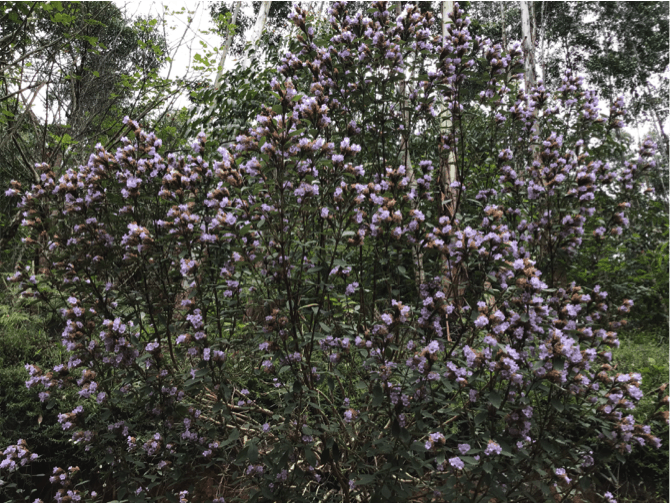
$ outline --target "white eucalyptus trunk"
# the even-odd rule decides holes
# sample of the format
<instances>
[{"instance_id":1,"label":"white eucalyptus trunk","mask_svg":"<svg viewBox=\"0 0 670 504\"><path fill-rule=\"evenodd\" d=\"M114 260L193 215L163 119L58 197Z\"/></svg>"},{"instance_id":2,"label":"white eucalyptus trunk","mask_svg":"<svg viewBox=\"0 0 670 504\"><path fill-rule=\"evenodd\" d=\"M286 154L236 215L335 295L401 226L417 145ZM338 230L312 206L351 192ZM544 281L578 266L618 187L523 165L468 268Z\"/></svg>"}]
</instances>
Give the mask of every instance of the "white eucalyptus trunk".
<instances>
[{"instance_id":1,"label":"white eucalyptus trunk","mask_svg":"<svg viewBox=\"0 0 670 504\"><path fill-rule=\"evenodd\" d=\"M535 18L531 18L531 12L535 13L527 0L521 0L522 34L523 39L524 69L526 91L529 95L531 89L537 85L537 80L535 50ZM533 149L534 160L540 161L540 150L539 125L537 119L537 110L534 110L532 130L534 146Z\"/></svg>"},{"instance_id":2,"label":"white eucalyptus trunk","mask_svg":"<svg viewBox=\"0 0 670 504\"><path fill-rule=\"evenodd\" d=\"M234 34L231 30L227 36L225 45L222 51L217 73L214 84L214 88L218 89L219 85L224 69L225 62L233 40ZM242 1L236 1L235 4L232 19L232 24L235 25Z\"/></svg>"},{"instance_id":3,"label":"white eucalyptus trunk","mask_svg":"<svg viewBox=\"0 0 670 504\"><path fill-rule=\"evenodd\" d=\"M540 41L540 51L538 64L541 81L546 85L545 49L546 33L546 3L544 0L542 3L541 14Z\"/></svg>"},{"instance_id":4,"label":"white eucalyptus trunk","mask_svg":"<svg viewBox=\"0 0 670 504\"><path fill-rule=\"evenodd\" d=\"M502 2L499 2L501 21L501 25L502 39L503 49L506 50L507 48L506 24L505 15L505 2L501 1Z\"/></svg>"},{"instance_id":5,"label":"white eucalyptus trunk","mask_svg":"<svg viewBox=\"0 0 670 504\"><path fill-rule=\"evenodd\" d=\"M408 92L407 76L400 85L398 90L404 101L404 108L403 117L405 137L402 141L400 154L401 162L405 167L409 181L410 187L416 191L417 187L417 183L409 153L409 139L411 135L411 128L410 115L407 98ZM412 256L415 267L415 282L418 291L425 280L423 261L423 254L419 244L412 245ZM399 16L402 12L402 3L396 0L396 14ZM418 200L418 193L416 197Z\"/></svg>"},{"instance_id":6,"label":"white eucalyptus trunk","mask_svg":"<svg viewBox=\"0 0 670 504\"><path fill-rule=\"evenodd\" d=\"M455 214L458 197L458 189L450 187L451 183L457 180L458 176L454 152L449 152L446 165L442 171L441 177L443 198L449 197L451 201L450 209L450 213ZM441 1L442 35L444 39L448 36L448 32L447 28L451 21L449 17L449 13L453 12L454 6L454 1ZM452 130L452 121L450 115L443 112L441 126L441 131L442 135L446 135Z\"/></svg>"},{"instance_id":7,"label":"white eucalyptus trunk","mask_svg":"<svg viewBox=\"0 0 670 504\"><path fill-rule=\"evenodd\" d=\"M527 90L537 85L537 76L535 66L535 52L533 31L531 21L529 1L525 0L520 0L522 28L523 47L524 57L524 70L526 89Z\"/></svg>"},{"instance_id":8,"label":"white eucalyptus trunk","mask_svg":"<svg viewBox=\"0 0 670 504\"><path fill-rule=\"evenodd\" d=\"M442 204L455 228L455 218L458 208L460 195L458 187L451 187L451 183L459 181L455 152L449 150L446 159L442 158L440 169L440 179ZM441 279L442 287L449 300L455 301L463 291L462 285L466 280L466 275L461 266L453 266L447 254L442 254L442 271ZM441 24L443 40L449 37L448 26L452 21L449 15L454 9L454 1L443 1L441 5ZM453 124L451 113L446 111L446 105L442 111L441 134L446 136L453 130ZM447 340L451 341L449 320L445 318L445 322L447 333Z\"/></svg>"},{"instance_id":9,"label":"white eucalyptus trunk","mask_svg":"<svg viewBox=\"0 0 670 504\"><path fill-rule=\"evenodd\" d=\"M447 25L451 23L451 21L447 14L453 11L454 4L453 0L446 1L440 2L441 8L442 30L442 36L446 38L447 32Z\"/></svg>"},{"instance_id":10,"label":"white eucalyptus trunk","mask_svg":"<svg viewBox=\"0 0 670 504\"><path fill-rule=\"evenodd\" d=\"M261 1L261 6L255 26L253 30L251 41L254 45L260 38L267 21L268 16L270 8L272 1Z\"/></svg>"}]
</instances>

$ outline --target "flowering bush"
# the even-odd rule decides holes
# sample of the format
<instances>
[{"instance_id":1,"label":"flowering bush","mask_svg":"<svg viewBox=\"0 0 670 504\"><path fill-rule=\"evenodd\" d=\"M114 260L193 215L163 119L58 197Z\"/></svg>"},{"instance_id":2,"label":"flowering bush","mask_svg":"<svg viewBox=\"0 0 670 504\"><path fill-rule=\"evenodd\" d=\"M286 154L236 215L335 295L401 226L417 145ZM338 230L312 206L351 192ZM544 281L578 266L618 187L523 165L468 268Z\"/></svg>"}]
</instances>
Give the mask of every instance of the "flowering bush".
<instances>
[{"instance_id":1,"label":"flowering bush","mask_svg":"<svg viewBox=\"0 0 670 504\"><path fill-rule=\"evenodd\" d=\"M343 2L332 5L329 32L317 37L304 10L296 7L291 19L299 31L294 51L286 54L271 85L273 94L248 131L216 152L201 133L187 157L161 153L161 141L128 119L129 133L115 153L99 148L86 165L57 176L48 165L39 165L42 183L24 191L16 184L6 192L18 196L31 237L26 239L40 259L36 273L24 265L9 279L62 314L69 361L47 371L30 364L27 386L37 388L40 400L49 403L56 388L77 388L80 405L59 415L59 422L84 449L97 453L108 484L100 498L162 499L169 492L184 502L193 491L199 499L346 500L533 500L591 498L606 462L640 445L660 443L647 426L635 424L630 412L641 397L639 373L615 373L609 348L617 346L618 314L628 312L632 301L613 309L599 286L564 285L560 269L586 240L615 240L625 231L627 199L637 196L654 146L647 141L637 159L620 168L588 154L622 124L623 103L614 103L607 117L600 114L596 93L583 90L580 78L569 74L553 96L541 85L525 93L520 83L521 46L504 49L468 34L469 19L456 6L445 39L431 36L432 15L412 6L393 16L380 1L366 14L349 15ZM53 475L62 485L55 497L62 501L94 497L92 487L76 486L78 468L56 468Z\"/></svg>"}]
</instances>

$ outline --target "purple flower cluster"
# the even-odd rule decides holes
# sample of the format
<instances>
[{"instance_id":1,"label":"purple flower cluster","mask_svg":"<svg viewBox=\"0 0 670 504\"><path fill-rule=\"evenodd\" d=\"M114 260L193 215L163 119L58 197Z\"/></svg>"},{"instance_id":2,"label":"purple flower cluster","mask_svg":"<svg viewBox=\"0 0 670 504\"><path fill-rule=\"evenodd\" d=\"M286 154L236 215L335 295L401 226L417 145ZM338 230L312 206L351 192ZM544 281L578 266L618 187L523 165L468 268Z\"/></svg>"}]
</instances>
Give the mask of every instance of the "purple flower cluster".
<instances>
[{"instance_id":1,"label":"purple flower cluster","mask_svg":"<svg viewBox=\"0 0 670 504\"><path fill-rule=\"evenodd\" d=\"M286 52L270 85L275 99L259 111L255 125L210 157L205 133L196 138L190 155L160 154L161 141L128 120L129 136L113 154L98 146L86 165L57 176L48 165L38 165L42 182L23 192L15 183L6 194L20 198L26 231L45 238L30 244L43 257L49 274L42 279L21 268L8 280L21 284L27 295L49 297L47 285L61 293L62 341L71 359L48 373L31 364L26 385L44 390L76 385L81 405L57 418L66 431L83 424L83 408L95 399L111 416L119 413L110 403L146 413L159 431L136 431L136 423L114 415L108 424L74 432L73 439L107 450L106 439L115 438L129 454L164 469L177 451L214 459L243 441L214 442L212 432L292 441L291 468L323 448L303 410L306 406L336 417L322 420L356 451L360 440L384 438L386 430L370 436L371 418L383 412L396 436L413 435L456 476L467 473L471 464L496 464L500 454L515 456L530 446L540 446L547 435L538 418L537 390L551 391L553 404L578 404L612 434L601 441L618 450L659 442L647 426L634 425L629 412L642 397L639 374L615 374L608 348L617 347L618 316L630 311L632 300L612 311L602 290L557 282L550 254L573 254L588 240L615 239L629 224L626 200L613 212L608 227L600 226L599 195L613 193L629 196L639 189L639 173L652 166L653 142L645 142L638 159L620 169L588 155L585 130L604 124L596 95L583 89L581 78L568 73L553 98L543 84L524 90L519 83L521 48L515 43L509 51L469 32L470 21L456 5L445 37L432 37L433 16L409 4L395 17L384 2L372 2L368 14L348 15L345 3L335 1L330 10L329 43L319 44L306 11L296 6L290 18L300 32L296 52ZM480 74L485 67L482 118L510 133L492 139L484 168L468 166L467 119L460 91ZM298 401L301 406L270 411L248 398L238 370L249 362L275 402ZM288 481L288 471L253 458L242 473L261 477L268 467L274 489ZM547 480L564 482L594 464L586 448L579 447L580 466L546 470ZM473 438L447 431L444 421L479 426ZM339 410L323 392L324 377L333 396L350 397ZM608 117L612 127L619 127L623 104L618 101ZM570 117L580 117L579 138L574 137ZM451 131L442 130L440 115L450 117ZM46 226L44 207L58 215ZM53 476L63 481L70 477L62 470Z\"/></svg>"},{"instance_id":2,"label":"purple flower cluster","mask_svg":"<svg viewBox=\"0 0 670 504\"><path fill-rule=\"evenodd\" d=\"M0 464L0 469L12 472L32 461L36 460L39 456L35 453L31 453L28 448L25 440L19 439L16 444L8 446L2 453L5 457Z\"/></svg>"},{"instance_id":3,"label":"purple flower cluster","mask_svg":"<svg viewBox=\"0 0 670 504\"><path fill-rule=\"evenodd\" d=\"M71 489L74 485L73 476L81 470L78 466L74 467L70 466L66 471L60 467L54 467L49 480L52 484L57 484L61 486L56 492L54 499L57 502L80 502L82 498L80 491Z\"/></svg>"}]
</instances>

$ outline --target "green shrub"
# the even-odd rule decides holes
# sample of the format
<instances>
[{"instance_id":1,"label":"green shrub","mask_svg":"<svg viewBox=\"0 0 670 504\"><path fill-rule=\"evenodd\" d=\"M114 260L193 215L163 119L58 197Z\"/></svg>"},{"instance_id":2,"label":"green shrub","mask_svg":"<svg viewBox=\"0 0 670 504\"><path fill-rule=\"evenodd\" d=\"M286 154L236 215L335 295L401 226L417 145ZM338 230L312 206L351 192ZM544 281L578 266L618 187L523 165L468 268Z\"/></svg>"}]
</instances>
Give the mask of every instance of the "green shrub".
<instances>
[{"instance_id":1,"label":"green shrub","mask_svg":"<svg viewBox=\"0 0 670 504\"><path fill-rule=\"evenodd\" d=\"M489 41L471 38L463 11L455 6L447 39L431 38L432 15L410 6L397 18L376 1L365 18L349 16L343 3L333 3L331 30L318 36L301 7L291 17L300 32L270 84L271 91L253 126L224 148L198 135L187 157L162 153L162 142L132 119L116 153L99 146L87 164L57 176L47 164L38 165L42 183L26 190L15 185L6 192L20 197L30 252L48 266L40 276L24 264L8 279L63 318L62 342L69 358L53 368L29 366L28 385L59 411L58 422L96 461L76 471L67 458L53 470L56 498L159 500L178 498L260 500L460 500L569 501L608 497L617 484L608 467L638 446L661 444L648 426L634 424L642 374L617 372L609 362L631 301L612 305L602 287L562 282L566 264L583 247L616 243L625 232L629 204L643 195L644 174L654 166L654 143L647 139L634 159L614 168L604 147L592 158L584 150L588 145L614 146L624 110L620 99L602 116L595 93L584 89L580 78L569 73L553 96L541 85L525 93L519 82L522 52L518 43L507 53ZM61 402L59 384L78 397L76 406Z\"/></svg>"},{"instance_id":2,"label":"green shrub","mask_svg":"<svg viewBox=\"0 0 670 504\"><path fill-rule=\"evenodd\" d=\"M627 500L636 502L645 501L652 502L657 501L668 502L669 497L668 474L668 425L659 414L668 407L659 407L661 398L668 396L668 390L662 386L668 384L670 371L667 344L659 344L660 338L656 332L635 331L625 333L621 339L621 346L613 351L613 361L617 363L617 370L624 373L631 372L640 372L642 376L642 389L645 395L634 412L637 423L652 425L662 441L661 449L657 450L644 447L637 454L627 456L624 464L615 464L612 471L619 474L619 495Z\"/></svg>"},{"instance_id":3,"label":"green shrub","mask_svg":"<svg viewBox=\"0 0 670 504\"><path fill-rule=\"evenodd\" d=\"M30 376L24 365L31 362L47 370L68 360L68 354L53 333L57 330L48 324L49 314L32 303L21 298L15 285L0 293L0 412L0 447L12 446L20 439L24 440L32 453L37 453L40 457L28 466L3 478L7 480L5 485L0 486L0 496L1 500L32 501L37 498L51 501L53 494L47 476L54 465L63 460L70 460L74 465L90 463L90 457L82 457L77 447L73 446L70 435L62 429L57 420L60 409L72 408L76 403L76 394L65 389L49 404L39 402L34 391L27 388L25 383ZM61 325L58 319L54 326Z\"/></svg>"}]
</instances>

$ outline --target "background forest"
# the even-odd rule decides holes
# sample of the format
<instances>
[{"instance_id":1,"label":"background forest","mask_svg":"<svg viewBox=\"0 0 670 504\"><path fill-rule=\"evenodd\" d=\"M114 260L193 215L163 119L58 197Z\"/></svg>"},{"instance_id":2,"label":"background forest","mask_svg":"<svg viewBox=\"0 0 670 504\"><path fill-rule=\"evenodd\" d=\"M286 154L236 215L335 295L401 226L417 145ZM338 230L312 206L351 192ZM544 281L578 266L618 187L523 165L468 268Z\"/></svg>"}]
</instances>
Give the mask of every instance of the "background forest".
<instances>
[{"instance_id":1,"label":"background forest","mask_svg":"<svg viewBox=\"0 0 670 504\"><path fill-rule=\"evenodd\" d=\"M322 500L571 500L668 501L668 308L669 4L665 2L520 2L419 2L356 3L326 2L286 2L221 2L208 4L218 46L193 49L193 67L183 76L173 67L175 44L166 34L170 18L130 18L113 2L3 2L0 7L0 445L5 460L0 467L0 498L4 501L82 501ZM516 297L504 298L505 269L457 251L457 274L431 267L449 255L436 244L423 252L410 237L403 248L358 238L354 221L391 222L393 205L429 234L447 223L460 233L497 219L520 231L529 220L527 248L542 272L546 299L583 299L583 316L601 289L627 320L611 320L620 344L597 348L602 368L614 378L630 375L645 395L629 413L632 425L650 427L660 446L647 438L631 451L619 446L613 418L583 420L579 393L556 381L532 407L547 414L537 428L552 433L542 448L493 442L494 434L522 429L511 388L515 364L492 365L490 377L467 374L474 396L455 389L435 398L421 420L415 403L426 388L394 393L396 362L406 362L417 382L433 379L424 363L453 383L464 377L436 357L475 346L487 323L500 341L498 363L516 354L502 343ZM605 162L613 185L574 180L575 189L593 195L594 219L584 219L577 203L555 224L547 207L509 190L520 211L500 218L493 208L511 179L501 146L514 144L527 157L512 164L526 183L558 153L564 138ZM131 171L138 167L123 152L144 160L159 159L189 183L156 178L155 198L143 198L130 171L105 187L106 203L87 216L111 216L102 230L124 246L98 270L74 232L94 222L75 219L74 196L26 204L26 192L35 184L70 191L85 187L77 166L93 166L92 154ZM281 191L280 140L296 137L293 157L317 150L318 134L328 140L311 168L296 162L288 217L259 201ZM357 33L356 46L372 38L361 30L367 15L401 41L383 66L363 49L353 55L369 67L353 65L346 33ZM118 364L95 353L98 373L79 367L89 306L106 315L90 327L111 334ZM387 176L375 159L392 159L394 183L383 196L386 214L355 210L365 189L359 167L377 184ZM229 234L188 240L188 230L149 234L148 228L169 212L183 224L221 221ZM536 479L510 474L500 488L490 481L505 462L482 462L498 448ZM299 245L299 280L282 271L284 224ZM433 213L394 190L431 191L447 200ZM577 461L554 468L568 450L579 451L595 438L610 446ZM328 205L321 200L339 168L352 186ZM341 103L322 105L317 83L344 82ZM454 78L436 85L436 102L420 101L441 64ZM439 311L443 296L446 315L431 329L433 311L406 323L408 308ZM458 41L445 51L410 46L447 35ZM571 356L556 350L547 374L568 369ZM572 101L583 109L545 121L553 102L568 111ZM207 169L223 171L219 185L197 185ZM217 215L217 204L229 198L252 202ZM366 345L382 331L397 335L398 342ZM293 327L311 324L312 341L289 334ZM199 335L217 325L218 340L205 348ZM89 266L95 273L82 288L71 279ZM471 419L458 418L451 405L473 405ZM291 129L286 111L295 104L303 119ZM333 407L333 420L315 420L314 409ZM135 409L158 400L156 420ZM597 104L610 115L579 122ZM139 341L121 336L133 323L142 327ZM406 458L390 456L386 442L407 448ZM168 401L172 385L193 402ZM436 446L451 445L461 458L437 453ZM166 433L174 423L183 429L170 443ZM326 74L326 54L332 54L333 74ZM578 341L598 316L588 316ZM443 473L438 492L431 470ZM351 216L338 217L351 198ZM464 445L460 437L466 429L473 440ZM297 57L324 63L296 64ZM405 63L411 71L393 74Z\"/></svg>"}]
</instances>

